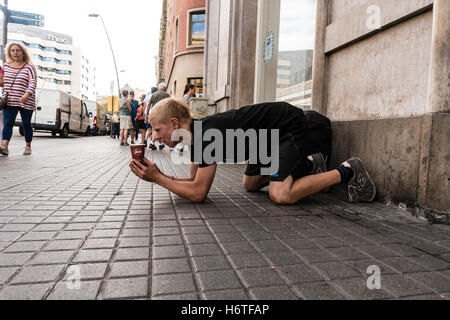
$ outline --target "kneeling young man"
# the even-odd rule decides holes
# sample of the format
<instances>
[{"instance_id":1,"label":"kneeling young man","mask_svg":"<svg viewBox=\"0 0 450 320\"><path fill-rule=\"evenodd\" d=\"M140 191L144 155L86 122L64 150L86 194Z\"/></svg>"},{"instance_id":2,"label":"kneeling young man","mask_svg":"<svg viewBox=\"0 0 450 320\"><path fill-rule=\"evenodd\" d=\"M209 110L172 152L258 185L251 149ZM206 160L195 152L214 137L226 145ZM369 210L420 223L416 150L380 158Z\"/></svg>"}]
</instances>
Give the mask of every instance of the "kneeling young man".
<instances>
[{"instance_id":1,"label":"kneeling young man","mask_svg":"<svg viewBox=\"0 0 450 320\"><path fill-rule=\"evenodd\" d=\"M310 150L309 126L303 110L286 103L267 103L245 107L208 117L201 120L194 120L189 109L180 101L173 99L165 99L152 108L149 118L155 137L173 149L179 142L191 144L191 174L189 178L176 178L163 174L154 163L146 159L143 164L133 160L130 167L134 174L144 180L155 183L184 198L196 202L202 202L206 199L215 177L218 162L231 163L249 161L243 180L244 187L251 192L256 192L268 186L271 200L279 205L290 205L335 185L343 183L348 184L350 202L359 201L370 202L374 200L376 192L374 183L358 158L353 158L345 162L336 170L328 172L322 153L311 155Z\"/></svg>"}]
</instances>

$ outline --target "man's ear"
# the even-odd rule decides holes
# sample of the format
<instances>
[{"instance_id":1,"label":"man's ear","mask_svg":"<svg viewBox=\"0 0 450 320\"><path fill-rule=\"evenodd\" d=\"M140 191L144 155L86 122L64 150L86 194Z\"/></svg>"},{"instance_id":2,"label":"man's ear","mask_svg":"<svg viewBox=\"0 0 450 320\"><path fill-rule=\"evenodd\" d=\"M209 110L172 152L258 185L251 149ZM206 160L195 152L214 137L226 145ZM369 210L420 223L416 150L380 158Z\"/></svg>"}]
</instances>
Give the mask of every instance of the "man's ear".
<instances>
[{"instance_id":1,"label":"man's ear","mask_svg":"<svg viewBox=\"0 0 450 320\"><path fill-rule=\"evenodd\" d=\"M179 129L180 127L180 121L178 119L174 118L172 118L171 121L171 123L174 129Z\"/></svg>"}]
</instances>

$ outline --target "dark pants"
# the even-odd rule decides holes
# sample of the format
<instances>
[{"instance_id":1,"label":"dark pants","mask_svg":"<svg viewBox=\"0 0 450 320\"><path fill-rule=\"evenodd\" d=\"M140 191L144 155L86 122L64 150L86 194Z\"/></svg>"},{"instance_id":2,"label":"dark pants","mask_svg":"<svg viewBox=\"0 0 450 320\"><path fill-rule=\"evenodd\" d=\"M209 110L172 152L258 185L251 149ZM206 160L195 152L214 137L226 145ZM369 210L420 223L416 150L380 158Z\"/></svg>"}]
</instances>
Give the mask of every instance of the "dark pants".
<instances>
[{"instance_id":1,"label":"dark pants","mask_svg":"<svg viewBox=\"0 0 450 320\"><path fill-rule=\"evenodd\" d=\"M8 107L3 110L4 119L5 123L2 133L2 140L10 141L12 137L14 125L16 120L17 115L20 111L24 131L25 139L26 143L31 143L33 139L33 129L31 124L32 116L34 111L21 108L17 107Z\"/></svg>"}]
</instances>

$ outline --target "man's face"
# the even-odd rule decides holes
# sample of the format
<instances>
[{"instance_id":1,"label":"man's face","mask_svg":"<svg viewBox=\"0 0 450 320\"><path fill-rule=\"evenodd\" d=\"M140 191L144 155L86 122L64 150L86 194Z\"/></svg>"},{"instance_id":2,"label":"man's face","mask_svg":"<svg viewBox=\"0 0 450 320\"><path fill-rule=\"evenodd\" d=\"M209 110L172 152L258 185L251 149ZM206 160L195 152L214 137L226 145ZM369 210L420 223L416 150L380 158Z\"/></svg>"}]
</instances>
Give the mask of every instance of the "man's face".
<instances>
[{"instance_id":1,"label":"man's face","mask_svg":"<svg viewBox=\"0 0 450 320\"><path fill-rule=\"evenodd\" d=\"M129 97L130 101L134 101L135 99L135 94L134 93L130 93Z\"/></svg>"},{"instance_id":2,"label":"man's face","mask_svg":"<svg viewBox=\"0 0 450 320\"><path fill-rule=\"evenodd\" d=\"M172 141L172 135L175 130L175 128L173 124L164 124L160 123L157 119L152 119L151 123L153 134L154 135L156 140L159 140L171 148L173 148L179 143L177 142Z\"/></svg>"}]
</instances>

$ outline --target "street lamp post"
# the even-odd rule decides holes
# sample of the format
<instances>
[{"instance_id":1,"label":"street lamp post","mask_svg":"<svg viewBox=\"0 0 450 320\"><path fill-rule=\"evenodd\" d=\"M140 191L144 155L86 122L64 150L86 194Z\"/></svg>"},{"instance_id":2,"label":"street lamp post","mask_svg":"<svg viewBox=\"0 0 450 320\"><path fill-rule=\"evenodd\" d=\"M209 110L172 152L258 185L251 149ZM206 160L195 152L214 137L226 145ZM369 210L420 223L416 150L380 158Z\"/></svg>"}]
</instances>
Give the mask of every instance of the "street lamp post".
<instances>
[{"instance_id":1,"label":"street lamp post","mask_svg":"<svg viewBox=\"0 0 450 320\"><path fill-rule=\"evenodd\" d=\"M117 80L118 88L119 96L118 94L119 99L122 98L121 93L120 86L118 68L117 70L117 65L116 61L115 56L111 42L106 26L102 17L98 14L89 14L89 17L98 18L100 18L104 27L105 32L108 39L112 54L114 62ZM114 104L114 100L113 98L113 102Z\"/></svg>"}]
</instances>

